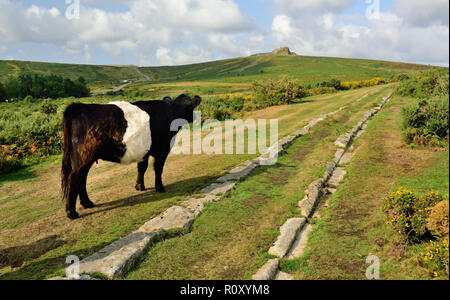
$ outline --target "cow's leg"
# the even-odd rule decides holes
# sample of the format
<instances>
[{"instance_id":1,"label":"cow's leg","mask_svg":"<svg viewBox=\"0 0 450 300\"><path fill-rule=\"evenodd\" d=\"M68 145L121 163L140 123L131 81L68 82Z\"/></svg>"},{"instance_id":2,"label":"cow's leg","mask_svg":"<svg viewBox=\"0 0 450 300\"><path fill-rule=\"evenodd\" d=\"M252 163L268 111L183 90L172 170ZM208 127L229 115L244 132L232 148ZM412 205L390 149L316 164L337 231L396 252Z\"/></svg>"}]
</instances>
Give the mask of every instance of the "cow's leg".
<instances>
[{"instance_id":1,"label":"cow's leg","mask_svg":"<svg viewBox=\"0 0 450 300\"><path fill-rule=\"evenodd\" d=\"M77 172L72 171L71 175L70 173L68 184L69 184L69 190L66 201L66 207L67 217L73 220L77 219L80 217L76 210L76 201L79 194L79 173Z\"/></svg>"},{"instance_id":2,"label":"cow's leg","mask_svg":"<svg viewBox=\"0 0 450 300\"><path fill-rule=\"evenodd\" d=\"M149 160L149 155L146 155L141 163L138 164L138 175L137 182L135 187L137 191L144 191L146 190L144 180L144 176L148 168Z\"/></svg>"},{"instance_id":3,"label":"cow's leg","mask_svg":"<svg viewBox=\"0 0 450 300\"><path fill-rule=\"evenodd\" d=\"M88 174L93 164L94 163L90 163L85 167L84 167L80 173L80 201L82 206L86 209L94 208L95 204L89 199L86 186Z\"/></svg>"},{"instance_id":4,"label":"cow's leg","mask_svg":"<svg viewBox=\"0 0 450 300\"><path fill-rule=\"evenodd\" d=\"M162 179L162 175L165 163L169 153L169 151L164 151L155 156L154 166L155 172L155 183L156 191L160 193L162 193L166 192L164 185L163 187Z\"/></svg>"}]
</instances>

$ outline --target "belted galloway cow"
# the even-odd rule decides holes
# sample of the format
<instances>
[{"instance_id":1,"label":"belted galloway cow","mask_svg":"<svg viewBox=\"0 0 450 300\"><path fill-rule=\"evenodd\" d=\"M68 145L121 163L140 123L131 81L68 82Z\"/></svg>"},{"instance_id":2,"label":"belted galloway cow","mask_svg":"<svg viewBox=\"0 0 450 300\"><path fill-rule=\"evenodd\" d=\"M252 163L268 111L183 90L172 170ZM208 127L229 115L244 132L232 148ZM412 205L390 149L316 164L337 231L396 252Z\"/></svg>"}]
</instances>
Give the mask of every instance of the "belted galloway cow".
<instances>
[{"instance_id":1,"label":"belted galloway cow","mask_svg":"<svg viewBox=\"0 0 450 300\"><path fill-rule=\"evenodd\" d=\"M87 176L94 163L100 160L123 164L138 163L138 176L135 188L139 191L145 191L144 175L148 168L149 155L154 157L155 184L157 192L166 192L162 180L162 175L165 162L171 150L171 144L173 139L178 132L170 130L172 122L180 119L192 124L194 117L193 111L202 101L199 96L191 97L182 94L174 100L168 97L161 101L145 101L133 103L123 102L114 102L106 105L92 104L72 104L65 110L63 123L64 141L64 150L62 166L61 183L68 218L73 219L79 218L76 208L76 203L78 196L83 207L87 209L94 207L94 203L89 199L86 187Z\"/></svg>"}]
</instances>

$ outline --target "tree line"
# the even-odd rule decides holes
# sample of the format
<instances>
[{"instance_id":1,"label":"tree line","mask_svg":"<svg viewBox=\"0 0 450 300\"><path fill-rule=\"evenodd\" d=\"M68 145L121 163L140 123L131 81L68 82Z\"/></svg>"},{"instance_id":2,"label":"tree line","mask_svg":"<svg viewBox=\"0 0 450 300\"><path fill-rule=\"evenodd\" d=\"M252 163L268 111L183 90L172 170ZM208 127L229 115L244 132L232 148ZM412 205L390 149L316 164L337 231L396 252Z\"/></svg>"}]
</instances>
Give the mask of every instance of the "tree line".
<instances>
[{"instance_id":1,"label":"tree line","mask_svg":"<svg viewBox=\"0 0 450 300\"><path fill-rule=\"evenodd\" d=\"M90 91L87 86L86 81L83 77L79 77L77 80L73 81L71 79L52 74L53 75L44 75L25 73L27 74L21 74L16 77L10 77L3 83L0 82L0 101L3 101L13 99L23 99L28 96L38 99L49 98L54 99L68 97L77 97L75 98L87 97L90 95Z\"/></svg>"}]
</instances>

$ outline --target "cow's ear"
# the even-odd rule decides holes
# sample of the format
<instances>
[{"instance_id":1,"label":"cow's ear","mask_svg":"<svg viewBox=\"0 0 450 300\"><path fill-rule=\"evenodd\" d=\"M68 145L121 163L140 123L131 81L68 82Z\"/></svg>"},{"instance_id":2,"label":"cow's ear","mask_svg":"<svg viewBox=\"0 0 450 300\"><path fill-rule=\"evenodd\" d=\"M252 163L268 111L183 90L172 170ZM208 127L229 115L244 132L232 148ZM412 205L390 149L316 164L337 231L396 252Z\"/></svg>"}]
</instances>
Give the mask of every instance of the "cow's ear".
<instances>
[{"instance_id":1,"label":"cow's ear","mask_svg":"<svg viewBox=\"0 0 450 300\"><path fill-rule=\"evenodd\" d=\"M194 107L198 107L201 103L202 102L202 98L199 96L195 96L193 100Z\"/></svg>"},{"instance_id":2,"label":"cow's ear","mask_svg":"<svg viewBox=\"0 0 450 300\"><path fill-rule=\"evenodd\" d=\"M165 102L169 104L170 104L174 101L173 100L171 97L167 96L165 98L164 96L163 102Z\"/></svg>"}]
</instances>

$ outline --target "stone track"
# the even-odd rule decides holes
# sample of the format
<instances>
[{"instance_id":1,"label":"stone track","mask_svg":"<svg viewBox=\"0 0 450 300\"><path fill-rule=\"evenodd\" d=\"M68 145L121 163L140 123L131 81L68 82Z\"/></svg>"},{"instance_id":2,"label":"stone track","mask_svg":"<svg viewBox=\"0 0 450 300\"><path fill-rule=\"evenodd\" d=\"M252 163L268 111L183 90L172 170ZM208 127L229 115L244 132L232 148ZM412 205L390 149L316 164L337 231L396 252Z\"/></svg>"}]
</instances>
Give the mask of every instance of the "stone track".
<instances>
[{"instance_id":1,"label":"stone track","mask_svg":"<svg viewBox=\"0 0 450 300\"><path fill-rule=\"evenodd\" d=\"M307 244L309 232L314 228L308 221L311 218L320 218L318 207L319 203L328 195L335 193L337 188L344 179L346 174L345 168L341 167L349 164L354 154L353 144L355 139L361 136L364 132L368 123L387 103L391 99L392 93L389 96L385 97L377 107L365 113L363 120L359 123L347 133L341 136L336 140L335 144L338 148L333 161L327 163L324 177L309 184L304 200L300 201L298 207L300 208L304 218L294 218L287 220L285 224L280 228L280 234L273 247L269 249L268 253L279 258L270 260L253 275L252 280L293 280L292 275L280 271L279 267L280 259L293 259L301 257Z\"/></svg>"}]
</instances>

